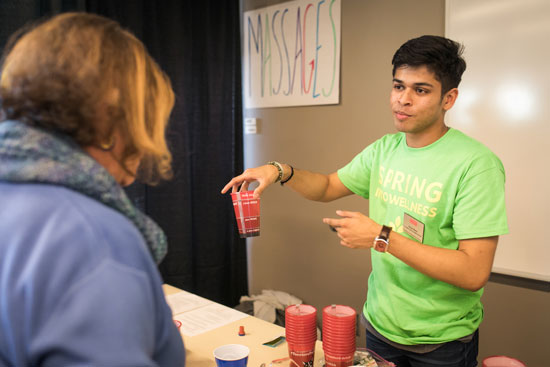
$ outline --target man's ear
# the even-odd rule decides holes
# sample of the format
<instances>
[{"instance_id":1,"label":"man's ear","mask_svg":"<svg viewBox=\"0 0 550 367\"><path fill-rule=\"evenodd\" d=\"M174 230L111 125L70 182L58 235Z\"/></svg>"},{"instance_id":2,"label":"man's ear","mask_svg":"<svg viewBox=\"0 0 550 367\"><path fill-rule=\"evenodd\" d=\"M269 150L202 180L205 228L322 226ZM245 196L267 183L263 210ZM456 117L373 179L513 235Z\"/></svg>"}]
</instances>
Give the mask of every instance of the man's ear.
<instances>
[{"instance_id":1,"label":"man's ear","mask_svg":"<svg viewBox=\"0 0 550 367\"><path fill-rule=\"evenodd\" d=\"M453 106L458 96L458 90L457 88L453 88L447 92L443 97L442 102L443 109L446 111L450 110Z\"/></svg>"}]
</instances>

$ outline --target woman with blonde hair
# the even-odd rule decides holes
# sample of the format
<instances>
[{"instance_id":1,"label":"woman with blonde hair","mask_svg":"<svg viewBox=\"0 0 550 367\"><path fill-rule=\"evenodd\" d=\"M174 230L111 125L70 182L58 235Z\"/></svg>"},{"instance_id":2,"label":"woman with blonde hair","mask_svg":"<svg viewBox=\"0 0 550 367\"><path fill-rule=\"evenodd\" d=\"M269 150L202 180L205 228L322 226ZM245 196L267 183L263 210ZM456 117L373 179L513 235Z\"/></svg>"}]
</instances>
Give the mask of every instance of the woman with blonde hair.
<instances>
[{"instance_id":1,"label":"woman with blonde hair","mask_svg":"<svg viewBox=\"0 0 550 367\"><path fill-rule=\"evenodd\" d=\"M72 365L183 366L185 358L183 344L162 291L162 280L156 266L166 253L166 237L157 224L134 207L121 188L137 179L152 184L171 177L171 156L165 140L165 130L174 102L174 95L168 78L150 56L141 42L117 23L101 16L83 13L63 13L14 35L5 50L1 68L0 91L0 261L0 366L63 366Z\"/></svg>"}]
</instances>

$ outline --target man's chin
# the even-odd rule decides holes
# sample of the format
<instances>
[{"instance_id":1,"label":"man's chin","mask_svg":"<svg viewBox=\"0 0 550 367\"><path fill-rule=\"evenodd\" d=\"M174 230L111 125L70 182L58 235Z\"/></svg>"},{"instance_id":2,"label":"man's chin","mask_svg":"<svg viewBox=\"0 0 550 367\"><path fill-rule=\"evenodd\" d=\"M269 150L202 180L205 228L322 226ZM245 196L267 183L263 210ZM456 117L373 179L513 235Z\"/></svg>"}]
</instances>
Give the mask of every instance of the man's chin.
<instances>
[{"instance_id":1,"label":"man's chin","mask_svg":"<svg viewBox=\"0 0 550 367\"><path fill-rule=\"evenodd\" d=\"M395 129L399 132L407 133L408 131L406 126L407 125L402 122L398 120L394 120L394 125Z\"/></svg>"}]
</instances>

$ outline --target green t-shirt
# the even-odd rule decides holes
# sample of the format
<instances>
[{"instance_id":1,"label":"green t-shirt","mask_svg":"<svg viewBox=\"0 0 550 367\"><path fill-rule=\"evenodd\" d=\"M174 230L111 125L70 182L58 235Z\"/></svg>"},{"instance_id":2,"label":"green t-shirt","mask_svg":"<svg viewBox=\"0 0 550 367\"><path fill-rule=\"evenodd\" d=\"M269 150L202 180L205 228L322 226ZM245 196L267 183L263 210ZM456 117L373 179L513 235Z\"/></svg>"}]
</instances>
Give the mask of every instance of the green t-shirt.
<instances>
[{"instance_id":1,"label":"green t-shirt","mask_svg":"<svg viewBox=\"0 0 550 367\"><path fill-rule=\"evenodd\" d=\"M501 161L485 146L455 129L450 129L442 138L428 146L420 148L407 147L405 133L386 135L369 146L349 163L338 171L338 175L343 184L353 192L369 200L369 216L377 223L391 226L395 232L424 244L451 249L458 249L458 240L500 235L508 232L504 194L505 173ZM480 300L483 290L472 292L429 277L419 272L388 253L382 253L371 250L372 272L369 277L367 301L363 312L371 324L385 337L397 343L406 345L443 343L469 335L477 329L483 318L483 308ZM416 225L411 231L409 222Z\"/></svg>"}]
</instances>

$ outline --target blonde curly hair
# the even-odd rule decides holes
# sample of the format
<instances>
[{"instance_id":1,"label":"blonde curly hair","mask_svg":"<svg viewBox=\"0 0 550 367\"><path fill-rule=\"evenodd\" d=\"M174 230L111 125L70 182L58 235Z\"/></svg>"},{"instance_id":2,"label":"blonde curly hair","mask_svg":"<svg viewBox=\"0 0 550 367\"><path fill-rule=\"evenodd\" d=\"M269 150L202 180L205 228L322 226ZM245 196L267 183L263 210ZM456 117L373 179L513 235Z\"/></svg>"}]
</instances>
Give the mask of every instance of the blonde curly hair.
<instances>
[{"instance_id":1,"label":"blonde curly hair","mask_svg":"<svg viewBox=\"0 0 550 367\"><path fill-rule=\"evenodd\" d=\"M3 120L14 119L52 131L68 135L83 147L94 145L98 146L112 138L115 128L122 136L126 146L119 161L128 173L126 162L140 157L139 179L152 185L172 176L171 162L172 158L165 139L165 131L174 102L174 95L169 78L160 68L137 38L114 21L98 15L83 13L63 13L13 35L4 51L0 83L0 100Z\"/></svg>"}]
</instances>

